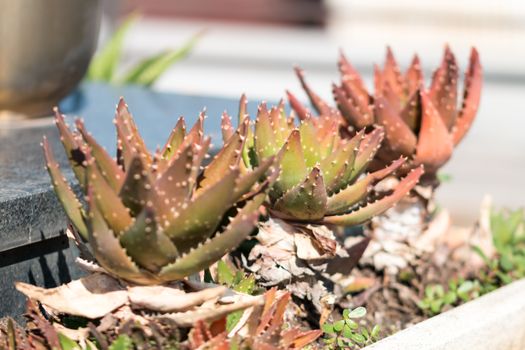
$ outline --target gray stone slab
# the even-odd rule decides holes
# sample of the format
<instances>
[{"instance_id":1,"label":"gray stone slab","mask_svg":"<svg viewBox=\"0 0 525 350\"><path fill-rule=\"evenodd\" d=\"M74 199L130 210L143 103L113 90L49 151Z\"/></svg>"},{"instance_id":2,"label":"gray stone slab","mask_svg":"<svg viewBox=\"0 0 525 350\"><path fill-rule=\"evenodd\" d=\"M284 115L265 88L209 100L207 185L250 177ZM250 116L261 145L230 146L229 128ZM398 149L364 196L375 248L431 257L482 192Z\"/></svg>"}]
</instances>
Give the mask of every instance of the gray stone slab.
<instances>
[{"instance_id":1,"label":"gray stone slab","mask_svg":"<svg viewBox=\"0 0 525 350\"><path fill-rule=\"evenodd\" d=\"M83 273L74 262L78 252L70 243L65 235L51 237L43 237L40 241L24 246L0 252L0 317L8 315L13 317L22 322L22 315L26 308L26 298L14 288L14 282L18 281L51 288L68 282L73 278L79 277Z\"/></svg>"}]
</instances>

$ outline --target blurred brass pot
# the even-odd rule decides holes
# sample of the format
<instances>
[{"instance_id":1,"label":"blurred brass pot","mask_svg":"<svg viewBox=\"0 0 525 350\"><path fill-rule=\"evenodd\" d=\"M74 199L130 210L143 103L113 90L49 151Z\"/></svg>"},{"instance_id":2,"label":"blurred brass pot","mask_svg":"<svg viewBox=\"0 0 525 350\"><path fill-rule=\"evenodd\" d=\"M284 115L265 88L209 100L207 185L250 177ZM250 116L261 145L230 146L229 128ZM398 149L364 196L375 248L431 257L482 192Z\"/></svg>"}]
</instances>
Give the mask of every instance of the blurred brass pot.
<instances>
[{"instance_id":1,"label":"blurred brass pot","mask_svg":"<svg viewBox=\"0 0 525 350\"><path fill-rule=\"evenodd\" d=\"M0 0L0 110L9 110L32 117L50 114L53 107L76 86L85 74L90 60L96 48L102 9L101 0Z\"/></svg>"}]
</instances>

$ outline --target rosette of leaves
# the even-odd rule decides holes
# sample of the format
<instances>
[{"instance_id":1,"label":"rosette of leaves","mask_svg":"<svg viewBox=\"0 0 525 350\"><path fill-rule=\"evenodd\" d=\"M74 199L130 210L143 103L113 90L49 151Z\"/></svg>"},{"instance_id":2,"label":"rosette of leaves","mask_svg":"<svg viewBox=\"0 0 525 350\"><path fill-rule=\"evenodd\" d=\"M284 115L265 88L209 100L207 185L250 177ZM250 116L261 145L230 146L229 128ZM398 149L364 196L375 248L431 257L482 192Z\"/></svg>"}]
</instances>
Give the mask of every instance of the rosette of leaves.
<instances>
[{"instance_id":1,"label":"rosette of leaves","mask_svg":"<svg viewBox=\"0 0 525 350\"><path fill-rule=\"evenodd\" d=\"M375 124L384 127L385 138L384 147L377 155L375 161L377 166L385 165L401 155L409 158L412 164L425 166L425 177L435 181L435 174L450 158L454 148L463 139L475 118L480 100L482 84L482 70L477 50L472 48L468 67L465 73L462 102L458 105L459 95L459 69L454 55L447 45L441 64L433 74L430 85L426 88L419 58L415 55L408 69L403 73L398 65L390 48L387 49L386 62L382 69L375 65L373 93L369 91L360 75L342 53L338 62L341 77L341 82L332 86L337 109L331 106L320 98L307 84L302 71L297 67L296 72L314 108L320 115L335 117L341 124L344 130L354 133L364 128L371 130ZM307 118L310 112L292 94L288 93L292 106L302 120Z\"/></svg>"},{"instance_id":2,"label":"rosette of leaves","mask_svg":"<svg viewBox=\"0 0 525 350\"><path fill-rule=\"evenodd\" d=\"M396 170L406 161L401 157L388 166L373 173L367 172L367 167L380 146L384 133L381 127L368 134L363 130L349 140L338 135L338 120L326 117L307 117L296 126L294 118L287 116L282 103L270 109L264 104L259 105L256 117L243 150L243 157L246 171L250 171L270 157L275 157L279 172L269 191L269 195L265 204L269 219L258 224L257 243L250 251L248 259L252 263L249 267L263 286L283 285L298 298L312 300L320 314L331 308L330 302L325 303L325 298L330 292L320 274L348 273L357 262L366 247L368 238L348 249L344 248L334 233L333 226L357 226L391 207L414 187L423 171L421 167L415 169L406 176L394 190L381 196L372 195L372 189L377 183ZM223 115L223 136L228 139L232 129L231 119L228 115ZM243 97L240 108L240 121L246 115L246 101Z\"/></svg>"},{"instance_id":3,"label":"rosette of leaves","mask_svg":"<svg viewBox=\"0 0 525 350\"><path fill-rule=\"evenodd\" d=\"M318 117L306 116L296 126L294 119L285 115L283 102L279 106L268 109L264 103L259 106L251 137L246 143L243 154L247 168L252 169L271 157L276 157L280 172L270 189L267 205L270 215L289 222L351 226L359 225L382 213L391 207L414 187L423 172L423 167L416 168L398 184L391 193L380 198L373 198L371 194L374 185L395 171L405 162L405 158L401 157L382 169L372 172L366 171L369 164L380 147L385 134L383 128L377 128L369 134L362 130L349 140L339 135L337 121L325 116ZM231 130L231 121L226 116L223 120L223 129Z\"/></svg>"},{"instance_id":4,"label":"rosette of leaves","mask_svg":"<svg viewBox=\"0 0 525 350\"><path fill-rule=\"evenodd\" d=\"M370 226L374 232L374 238L362 261L373 266L378 270L386 269L394 273L407 266L421 251L418 241L427 249L431 249L439 235L425 238L435 211L434 190L440 184L436 173L450 158L454 149L465 136L475 118L480 100L482 84L482 70L477 50L473 47L463 83L463 98L459 104L459 71L455 56L447 45L441 64L434 73L429 87L425 86L424 77L417 54L406 71L402 72L390 49L387 50L386 61L383 68L375 67L373 92L368 89L360 75L342 53L338 62L341 75L341 82L332 86L335 103L333 107L317 95L306 82L303 71L297 68L296 73L314 108L320 116L337 120L340 126L340 133L349 138L364 128L367 133L373 133L378 126L384 130L384 143L370 164L370 170L381 169L399 156L409 159L398 173L398 177L414 166L424 165L425 171L418 186L393 209L372 219ZM288 93L291 105L301 119L307 119L311 113L294 95ZM386 189L394 190L395 186Z\"/></svg>"},{"instance_id":5,"label":"rosette of leaves","mask_svg":"<svg viewBox=\"0 0 525 350\"><path fill-rule=\"evenodd\" d=\"M43 144L47 167L56 193L76 231L86 240L96 261L111 275L139 284L148 285L178 280L207 268L241 243L253 229L259 214L258 208L264 199L263 186L257 184L260 174L270 168L271 158L252 171L240 174L240 153L245 141L248 124L247 120L236 130L210 163L201 170L203 161L210 144L210 138L203 136L203 114L187 134L184 119L180 119L162 149L150 154L125 103L122 99L117 108L115 120L118 140L116 161L104 149L86 130L81 120L77 120L75 133L69 130L62 115L56 110L56 122L68 159L85 198L86 206L78 199L60 172L46 138Z\"/></svg>"}]
</instances>

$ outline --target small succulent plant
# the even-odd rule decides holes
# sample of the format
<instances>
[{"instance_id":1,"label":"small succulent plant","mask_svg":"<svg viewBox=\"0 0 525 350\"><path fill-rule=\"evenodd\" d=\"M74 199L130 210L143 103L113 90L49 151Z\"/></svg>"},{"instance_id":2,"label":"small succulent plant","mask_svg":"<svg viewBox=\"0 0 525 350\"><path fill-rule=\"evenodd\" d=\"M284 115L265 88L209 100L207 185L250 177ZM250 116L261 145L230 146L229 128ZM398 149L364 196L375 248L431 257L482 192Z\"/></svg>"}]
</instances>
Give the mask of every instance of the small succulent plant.
<instances>
[{"instance_id":1,"label":"small succulent plant","mask_svg":"<svg viewBox=\"0 0 525 350\"><path fill-rule=\"evenodd\" d=\"M353 134L364 128L372 131L377 124L383 127L385 136L385 145L376 157L375 162L379 166L387 164L401 155L409 158L413 165L424 165L426 176L435 180L435 173L451 156L454 148L463 138L469 129L476 115L480 99L482 83L482 72L478 52L473 48L471 52L469 65L465 74L462 106L458 108L458 96L459 74L455 56L447 45L440 67L433 74L431 85L427 90L424 85L424 79L417 54L406 72L402 73L389 47L387 51L386 60L383 70L376 66L374 72L374 94L369 92L359 74L342 53L338 63L341 76L341 84L333 84L333 93L337 108L331 106L320 98L306 83L302 70L297 67L296 72L313 106L321 116L332 117L340 122L343 132ZM310 113L293 94L288 93L291 104L301 120L309 119Z\"/></svg>"},{"instance_id":2,"label":"small succulent plant","mask_svg":"<svg viewBox=\"0 0 525 350\"><path fill-rule=\"evenodd\" d=\"M263 163L270 157L276 157L281 171L269 190L269 213L278 218L295 222L351 226L361 224L391 207L414 187L423 172L421 167L416 168L400 182L393 192L381 198L372 198L371 191L373 185L392 173L406 161L402 156L386 167L372 173L367 173L367 167L379 148L384 136L383 128L378 128L367 134L363 129L350 139L342 138L338 132L338 121L325 115L318 117L304 115L299 125L295 125L294 118L285 115L283 102L269 110L264 103L259 106L253 130L248 136L244 152L245 163L248 169ZM223 119L223 130L232 130L230 118L226 115ZM241 102L241 111L245 110L244 98ZM225 137L229 137L229 132L224 132Z\"/></svg>"},{"instance_id":3,"label":"small succulent plant","mask_svg":"<svg viewBox=\"0 0 525 350\"><path fill-rule=\"evenodd\" d=\"M459 279L452 279L448 284L448 288L445 289L442 284L430 284L425 287L424 297L417 306L428 315L433 316L451 308L461 302L467 302L480 296L483 292L483 288L478 280L465 280L461 278Z\"/></svg>"},{"instance_id":4,"label":"small succulent plant","mask_svg":"<svg viewBox=\"0 0 525 350\"><path fill-rule=\"evenodd\" d=\"M378 340L380 336L380 328L378 324L370 328L366 327L358 322L365 316L367 311L364 307L358 307L352 310L350 309L344 309L342 315L342 319L332 323L327 322L323 324L322 329L325 335L323 339L325 345L324 350L360 349Z\"/></svg>"},{"instance_id":5,"label":"small succulent plant","mask_svg":"<svg viewBox=\"0 0 525 350\"><path fill-rule=\"evenodd\" d=\"M240 155L248 130L248 118L241 124L210 163L203 168L202 163L210 144L210 138L203 136L203 113L187 135L184 119L180 118L164 147L153 154L147 150L124 100L118 103L115 120L118 140L116 161L104 149L86 130L81 120L76 121L77 132L70 131L63 116L56 110L56 123L72 169L85 196L86 207L77 198L60 171L46 139L43 145L48 170L56 193L77 232L88 242L92 253L100 265L112 275L134 283L148 285L177 280L200 271L214 263L244 240L253 229L259 214L258 210L266 195L263 191L266 185L257 183L261 175L268 170L273 162L272 158L260 163L260 167L240 173Z\"/></svg>"}]
</instances>

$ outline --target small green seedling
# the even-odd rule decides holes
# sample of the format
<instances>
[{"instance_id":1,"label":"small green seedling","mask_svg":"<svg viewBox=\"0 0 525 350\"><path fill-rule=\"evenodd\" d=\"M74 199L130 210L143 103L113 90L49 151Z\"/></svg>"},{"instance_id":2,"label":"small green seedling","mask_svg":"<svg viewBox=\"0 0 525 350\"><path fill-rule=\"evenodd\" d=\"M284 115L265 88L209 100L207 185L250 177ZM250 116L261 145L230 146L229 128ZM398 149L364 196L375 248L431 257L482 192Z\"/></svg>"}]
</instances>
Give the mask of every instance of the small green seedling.
<instances>
[{"instance_id":1,"label":"small green seedling","mask_svg":"<svg viewBox=\"0 0 525 350\"><path fill-rule=\"evenodd\" d=\"M380 327L376 324L372 328L368 328L358 321L366 315L366 309L363 307L359 307L352 310L346 308L343 312L343 318L333 323L326 323L322 325L322 329L325 335L323 341L325 350L353 349L359 349L376 341L379 339Z\"/></svg>"},{"instance_id":2,"label":"small green seedling","mask_svg":"<svg viewBox=\"0 0 525 350\"><path fill-rule=\"evenodd\" d=\"M480 296L482 288L478 280L474 280L455 279L450 281L447 290L441 284L432 284L425 287L425 296L418 305L427 315L432 316L440 313L451 307L463 302L471 300Z\"/></svg>"}]
</instances>

